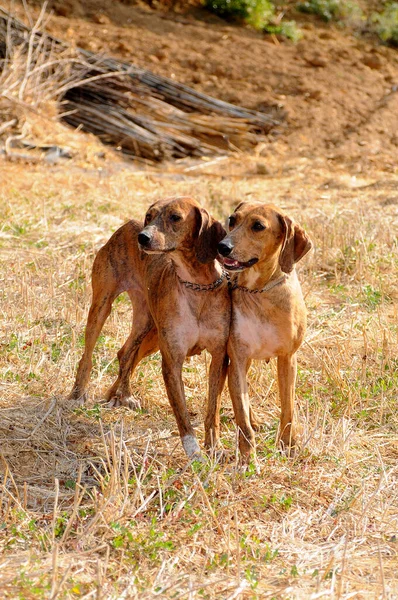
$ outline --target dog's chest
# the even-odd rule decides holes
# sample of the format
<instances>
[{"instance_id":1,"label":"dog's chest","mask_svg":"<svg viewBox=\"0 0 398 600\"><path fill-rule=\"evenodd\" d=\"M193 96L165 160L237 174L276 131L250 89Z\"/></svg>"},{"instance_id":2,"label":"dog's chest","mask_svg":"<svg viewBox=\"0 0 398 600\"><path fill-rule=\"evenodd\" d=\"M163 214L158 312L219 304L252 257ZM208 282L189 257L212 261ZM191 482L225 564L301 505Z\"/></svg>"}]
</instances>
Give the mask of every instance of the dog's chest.
<instances>
[{"instance_id":1,"label":"dog's chest","mask_svg":"<svg viewBox=\"0 0 398 600\"><path fill-rule=\"evenodd\" d=\"M199 354L202 350L207 349L210 351L215 347L226 342L227 333L228 327L225 327L225 317L216 312L213 306L214 302L209 302L210 298L200 306L194 306L187 300L182 300L179 302L177 323L175 325L175 330L178 335L180 344L185 348L186 353L190 355Z\"/></svg>"},{"instance_id":2,"label":"dog's chest","mask_svg":"<svg viewBox=\"0 0 398 600\"><path fill-rule=\"evenodd\" d=\"M233 324L234 338L238 341L239 345L243 345L248 357L255 359L263 359L267 360L276 356L283 350L284 342L284 337L283 332L277 323L263 315L259 317L241 310L235 309L233 319Z\"/></svg>"}]
</instances>

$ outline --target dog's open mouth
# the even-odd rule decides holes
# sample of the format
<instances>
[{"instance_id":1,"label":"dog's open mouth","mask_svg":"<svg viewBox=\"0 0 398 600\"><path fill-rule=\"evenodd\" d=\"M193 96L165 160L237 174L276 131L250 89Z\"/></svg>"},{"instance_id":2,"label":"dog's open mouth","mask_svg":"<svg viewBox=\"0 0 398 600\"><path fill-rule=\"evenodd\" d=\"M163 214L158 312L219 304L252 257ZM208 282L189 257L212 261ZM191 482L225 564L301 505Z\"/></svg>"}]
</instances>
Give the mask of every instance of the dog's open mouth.
<instances>
[{"instance_id":1,"label":"dog's open mouth","mask_svg":"<svg viewBox=\"0 0 398 600\"><path fill-rule=\"evenodd\" d=\"M247 262L241 262L232 258L219 256L218 259L224 267L225 269L233 271L238 271L243 270L252 266L259 261L256 257L252 259Z\"/></svg>"}]
</instances>

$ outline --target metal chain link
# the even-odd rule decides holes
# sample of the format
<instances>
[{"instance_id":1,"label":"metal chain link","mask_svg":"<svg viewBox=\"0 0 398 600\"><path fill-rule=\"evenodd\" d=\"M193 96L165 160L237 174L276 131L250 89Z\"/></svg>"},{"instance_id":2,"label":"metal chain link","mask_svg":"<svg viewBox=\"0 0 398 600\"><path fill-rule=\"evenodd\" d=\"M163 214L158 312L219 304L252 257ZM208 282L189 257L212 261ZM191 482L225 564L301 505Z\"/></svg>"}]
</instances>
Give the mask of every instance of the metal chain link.
<instances>
[{"instance_id":1,"label":"metal chain link","mask_svg":"<svg viewBox=\"0 0 398 600\"><path fill-rule=\"evenodd\" d=\"M232 291L236 289L245 292L252 294L263 293L268 291L274 287L282 283L287 280L287 275L284 275L278 279L268 283L264 288L260 289L250 289L246 287L237 285L236 278L233 283L229 278L228 285Z\"/></svg>"},{"instance_id":2,"label":"metal chain link","mask_svg":"<svg viewBox=\"0 0 398 600\"><path fill-rule=\"evenodd\" d=\"M223 283L224 279L228 278L226 273L224 270L222 274L217 280L210 284L199 284L183 280L177 275L179 280L185 287L194 291L212 291L216 289Z\"/></svg>"},{"instance_id":3,"label":"metal chain link","mask_svg":"<svg viewBox=\"0 0 398 600\"><path fill-rule=\"evenodd\" d=\"M229 272L223 270L222 275L217 280L210 284L203 285L183 280L177 275L178 279L185 287L194 291L212 291L220 286L226 278L228 284L228 288L232 291L236 289L252 294L263 293L282 283L287 280L287 275L284 275L278 279L270 282L261 289L251 289L237 284L237 280L232 281L231 277Z\"/></svg>"}]
</instances>

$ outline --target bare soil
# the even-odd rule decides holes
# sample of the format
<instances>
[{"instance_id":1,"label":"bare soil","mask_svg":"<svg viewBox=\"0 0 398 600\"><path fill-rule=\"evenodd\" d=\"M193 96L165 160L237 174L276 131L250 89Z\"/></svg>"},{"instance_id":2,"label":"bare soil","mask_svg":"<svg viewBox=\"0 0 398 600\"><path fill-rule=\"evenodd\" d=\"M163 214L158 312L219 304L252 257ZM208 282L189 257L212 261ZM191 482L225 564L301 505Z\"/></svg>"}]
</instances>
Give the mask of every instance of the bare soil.
<instances>
[{"instance_id":1,"label":"bare soil","mask_svg":"<svg viewBox=\"0 0 398 600\"><path fill-rule=\"evenodd\" d=\"M189 3L178 11L150 8L146 3L112 2L105 0L82 2L76 0L54 1L49 4L55 13L48 26L50 33L94 52L109 54L134 63L230 102L258 110L274 105L286 112L286 124L270 138L284 154L311 157L324 156L330 159L366 168L373 164L390 170L393 166L398 146L398 51L381 44L376 37L368 36L291 11L290 18L295 18L305 35L298 45L236 25L232 25Z\"/></svg>"}]
</instances>

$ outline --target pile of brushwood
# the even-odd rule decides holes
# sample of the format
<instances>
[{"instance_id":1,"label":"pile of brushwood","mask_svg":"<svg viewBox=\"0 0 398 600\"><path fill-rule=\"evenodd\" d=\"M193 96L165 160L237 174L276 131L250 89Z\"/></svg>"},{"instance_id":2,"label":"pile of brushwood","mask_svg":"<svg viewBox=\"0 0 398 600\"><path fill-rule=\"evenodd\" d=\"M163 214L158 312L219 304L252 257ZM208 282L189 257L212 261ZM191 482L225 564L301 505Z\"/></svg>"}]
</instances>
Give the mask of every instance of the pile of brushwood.
<instances>
[{"instance_id":1,"label":"pile of brushwood","mask_svg":"<svg viewBox=\"0 0 398 600\"><path fill-rule=\"evenodd\" d=\"M0 119L1 115L1 99L39 111L43 107L46 99L55 99L58 104L60 117L72 126L97 135L102 141L115 147L132 156L154 161L189 156L202 156L220 153L237 148L246 149L254 145L280 123L283 117L271 109L269 115L229 104L201 93L187 86L134 65L91 53L79 48L73 48L45 33L46 19L43 11L37 21L27 26L6 11L0 8Z\"/></svg>"}]
</instances>

